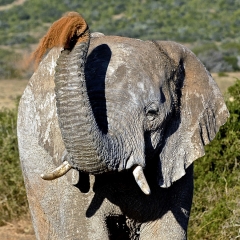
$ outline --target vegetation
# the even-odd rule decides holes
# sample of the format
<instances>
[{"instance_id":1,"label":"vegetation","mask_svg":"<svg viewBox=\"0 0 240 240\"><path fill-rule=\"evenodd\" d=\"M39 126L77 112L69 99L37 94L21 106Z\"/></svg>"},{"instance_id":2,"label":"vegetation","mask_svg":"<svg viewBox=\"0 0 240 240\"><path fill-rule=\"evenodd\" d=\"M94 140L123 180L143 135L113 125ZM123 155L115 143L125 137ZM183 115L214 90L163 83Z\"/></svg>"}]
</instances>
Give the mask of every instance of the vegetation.
<instances>
[{"instance_id":1,"label":"vegetation","mask_svg":"<svg viewBox=\"0 0 240 240\"><path fill-rule=\"evenodd\" d=\"M92 32L97 31L107 34L125 36L144 39L172 40L193 45L193 49L211 71L236 71L240 68L237 57L240 56L240 33L239 29L240 1L226 0L203 1L199 0L165 0L161 1L153 0L111 0L107 1L101 0L86 1L72 0L65 0L61 1L55 0L28 0L21 5L15 6L0 13L0 46L16 47L29 50L29 45L37 43L47 30L51 23L58 19L67 11L77 11L82 14L87 21ZM0 0L0 4L4 2L10 2L10 0ZM5 77L0 75L1 78Z\"/></svg>"},{"instance_id":2,"label":"vegetation","mask_svg":"<svg viewBox=\"0 0 240 240\"><path fill-rule=\"evenodd\" d=\"M13 34L18 34L28 33L38 27L47 23L51 23L60 17L64 12L74 10L83 14L93 31L102 31L107 34L114 34L140 38L155 39L170 39L185 42L194 42L199 40L222 41L222 39L235 39L240 37L239 28L240 2L231 0L222 0L208 1L194 0L190 1L184 0L166 0L162 1L138 0L112 0L108 1L100 0L89 1L67 0L60 1L54 0L50 1L46 0L33 0L27 1L22 5L14 7L7 11L2 12L0 18L2 27L1 30L7 32L1 40L2 43L9 44L8 40L12 38Z\"/></svg>"},{"instance_id":3,"label":"vegetation","mask_svg":"<svg viewBox=\"0 0 240 240\"><path fill-rule=\"evenodd\" d=\"M0 110L0 226L12 220L20 217L24 214L28 212L28 208L25 190L23 183L22 173L20 167L18 150L17 141L16 126L17 116L17 110L16 108L12 110L4 109Z\"/></svg>"},{"instance_id":4,"label":"vegetation","mask_svg":"<svg viewBox=\"0 0 240 240\"><path fill-rule=\"evenodd\" d=\"M209 71L214 72L235 71L239 71L240 69L240 44L232 42L227 42L227 43L223 41L224 42L203 42L199 43L199 42L192 45L192 50L200 59L204 64Z\"/></svg>"},{"instance_id":5,"label":"vegetation","mask_svg":"<svg viewBox=\"0 0 240 240\"><path fill-rule=\"evenodd\" d=\"M220 130L216 137L211 144L205 147L206 155L202 158L196 161L195 166L195 178L194 182L195 186L195 192L189 227L189 239L216 239L220 240L229 239L234 239L239 235L240 213L240 187L239 183L240 175L240 110L240 80L237 80L236 84L230 87L226 102L230 113L230 117L227 122Z\"/></svg>"},{"instance_id":6,"label":"vegetation","mask_svg":"<svg viewBox=\"0 0 240 240\"><path fill-rule=\"evenodd\" d=\"M0 74L1 78L5 79L18 78L21 76L21 71L18 67L18 61L20 61L20 55L13 51L2 49L0 47Z\"/></svg>"}]
</instances>

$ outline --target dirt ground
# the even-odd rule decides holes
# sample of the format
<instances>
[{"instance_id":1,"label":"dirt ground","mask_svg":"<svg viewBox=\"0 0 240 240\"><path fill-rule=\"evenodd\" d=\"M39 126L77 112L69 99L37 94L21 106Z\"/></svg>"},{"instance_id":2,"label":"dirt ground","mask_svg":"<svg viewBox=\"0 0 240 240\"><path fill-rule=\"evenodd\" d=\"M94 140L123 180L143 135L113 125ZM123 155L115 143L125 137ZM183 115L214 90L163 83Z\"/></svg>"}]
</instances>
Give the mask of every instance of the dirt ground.
<instances>
[{"instance_id":1,"label":"dirt ground","mask_svg":"<svg viewBox=\"0 0 240 240\"><path fill-rule=\"evenodd\" d=\"M10 223L6 223L6 225L1 227L0 228L0 239L3 240L34 240L36 239L34 233L30 218L29 216L26 216L24 220L23 219L15 222Z\"/></svg>"},{"instance_id":2,"label":"dirt ground","mask_svg":"<svg viewBox=\"0 0 240 240\"><path fill-rule=\"evenodd\" d=\"M0 240L35 240L33 229L31 223L30 217L28 216L22 220L10 223L6 223L5 226L0 227ZM4 107L9 108L15 108L15 101L16 97L22 94L29 80L0 80L0 109ZM236 82L236 78L240 79L240 72L234 72L232 73L226 73L226 76L218 77L220 76L216 73L211 74L215 80L223 93L227 90L227 88Z\"/></svg>"}]
</instances>

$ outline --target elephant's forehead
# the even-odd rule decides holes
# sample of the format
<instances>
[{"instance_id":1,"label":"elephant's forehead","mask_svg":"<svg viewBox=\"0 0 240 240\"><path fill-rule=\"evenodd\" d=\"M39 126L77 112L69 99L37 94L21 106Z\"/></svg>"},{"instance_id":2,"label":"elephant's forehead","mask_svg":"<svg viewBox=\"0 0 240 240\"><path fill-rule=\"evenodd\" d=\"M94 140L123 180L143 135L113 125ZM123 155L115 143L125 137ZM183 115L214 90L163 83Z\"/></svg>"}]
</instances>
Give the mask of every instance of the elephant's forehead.
<instances>
[{"instance_id":1,"label":"elephant's forehead","mask_svg":"<svg viewBox=\"0 0 240 240\"><path fill-rule=\"evenodd\" d=\"M146 99L153 98L157 98L159 94L159 88L164 79L165 75L159 56L152 48L151 44L140 40L124 38L109 37L107 38L101 38L97 40L94 40L89 49L87 73L87 79L92 82L91 86L97 88L104 85L106 92L110 89L120 93L130 95L134 101L139 101L139 98Z\"/></svg>"}]
</instances>

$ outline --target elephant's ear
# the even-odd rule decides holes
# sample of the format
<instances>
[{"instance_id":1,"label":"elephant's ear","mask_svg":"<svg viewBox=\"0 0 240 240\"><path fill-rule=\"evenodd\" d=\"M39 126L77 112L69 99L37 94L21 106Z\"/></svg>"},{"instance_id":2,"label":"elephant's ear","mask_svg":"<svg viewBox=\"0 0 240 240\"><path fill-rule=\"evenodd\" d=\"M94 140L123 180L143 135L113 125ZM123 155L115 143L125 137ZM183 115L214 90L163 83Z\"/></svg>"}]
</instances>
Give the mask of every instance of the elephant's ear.
<instances>
[{"instance_id":1,"label":"elephant's ear","mask_svg":"<svg viewBox=\"0 0 240 240\"><path fill-rule=\"evenodd\" d=\"M169 122L170 126L177 126L173 132L171 127L167 128L165 138L165 142L162 147L159 157L159 185L162 187L169 187L175 181L181 178L185 173L186 168L191 165L193 161L205 155L204 146L212 141L219 129L227 120L229 113L225 104L221 93L217 85L210 74L203 65L193 53L182 45L171 42L157 42L159 46L179 67L181 63L184 73L183 79L178 80L183 82L181 91L179 116L174 118Z\"/></svg>"}]
</instances>

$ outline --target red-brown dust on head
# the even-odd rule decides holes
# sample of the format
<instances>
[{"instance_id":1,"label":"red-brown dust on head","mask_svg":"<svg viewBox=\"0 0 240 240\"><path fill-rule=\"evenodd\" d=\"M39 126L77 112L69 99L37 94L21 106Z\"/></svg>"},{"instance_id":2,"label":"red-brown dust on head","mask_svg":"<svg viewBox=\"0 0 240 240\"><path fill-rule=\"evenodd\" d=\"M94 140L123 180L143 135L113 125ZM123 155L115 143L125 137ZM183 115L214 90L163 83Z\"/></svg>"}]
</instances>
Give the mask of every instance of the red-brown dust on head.
<instances>
[{"instance_id":1,"label":"red-brown dust on head","mask_svg":"<svg viewBox=\"0 0 240 240\"><path fill-rule=\"evenodd\" d=\"M81 42L88 41L89 37L89 32L87 24L80 14L73 12L69 12L61 18L52 24L45 36L41 39L37 48L31 55L31 60L35 60L35 68L38 65L46 51L54 47L62 47L66 49L71 49L77 42Z\"/></svg>"}]
</instances>

